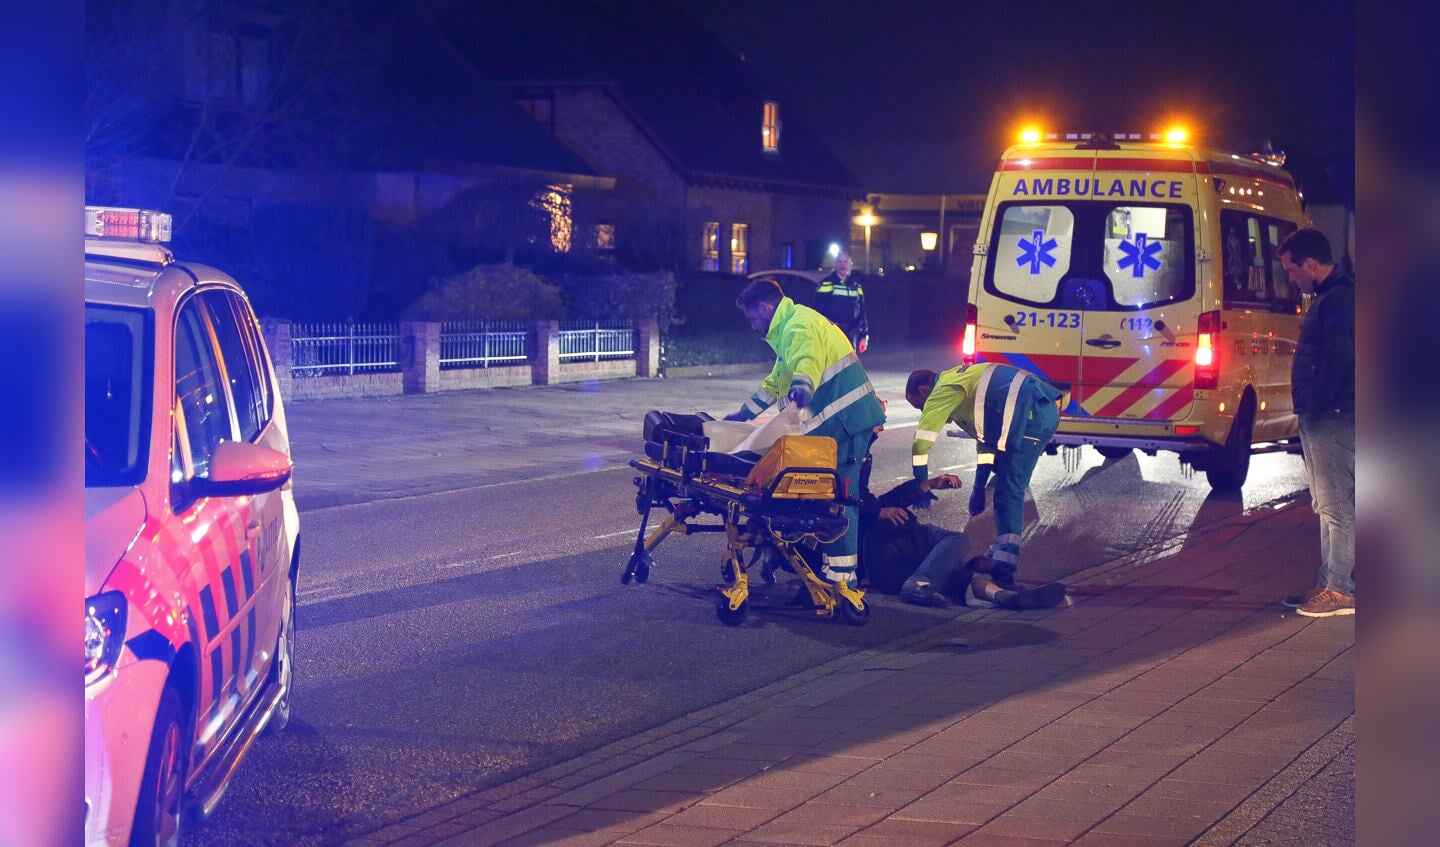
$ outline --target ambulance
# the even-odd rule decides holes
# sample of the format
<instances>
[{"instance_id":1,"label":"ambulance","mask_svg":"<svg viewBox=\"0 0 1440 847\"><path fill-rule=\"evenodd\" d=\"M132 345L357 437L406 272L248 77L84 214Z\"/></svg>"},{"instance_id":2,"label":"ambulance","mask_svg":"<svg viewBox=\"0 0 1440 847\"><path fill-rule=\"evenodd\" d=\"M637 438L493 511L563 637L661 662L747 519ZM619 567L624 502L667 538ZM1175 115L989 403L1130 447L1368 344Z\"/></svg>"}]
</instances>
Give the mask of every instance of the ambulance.
<instances>
[{"instance_id":1,"label":"ambulance","mask_svg":"<svg viewBox=\"0 0 1440 847\"><path fill-rule=\"evenodd\" d=\"M226 274L201 264L178 261L167 246L172 226L170 216L146 210L86 207L84 395L85 501L84 837L86 845L178 845L183 824L207 815L219 801L243 755L262 728L278 731L289 719L293 673L294 619L300 538L284 409L259 325L243 290Z\"/></svg>"},{"instance_id":2,"label":"ambulance","mask_svg":"<svg viewBox=\"0 0 1440 847\"><path fill-rule=\"evenodd\" d=\"M1290 233L1309 224L1299 192L1280 155L1245 155L1206 150L1187 143L1182 130L1163 134L1027 133L1002 155L994 174L974 251L962 352L964 362L1002 362L1032 371L1068 393L1053 445L1092 445L1108 458L1165 450L1206 474L1214 489L1238 489L1245 482L1252 453L1293 448L1299 427L1291 402L1290 373L1303 308L1301 291L1290 284L1275 250Z\"/></svg>"}]
</instances>

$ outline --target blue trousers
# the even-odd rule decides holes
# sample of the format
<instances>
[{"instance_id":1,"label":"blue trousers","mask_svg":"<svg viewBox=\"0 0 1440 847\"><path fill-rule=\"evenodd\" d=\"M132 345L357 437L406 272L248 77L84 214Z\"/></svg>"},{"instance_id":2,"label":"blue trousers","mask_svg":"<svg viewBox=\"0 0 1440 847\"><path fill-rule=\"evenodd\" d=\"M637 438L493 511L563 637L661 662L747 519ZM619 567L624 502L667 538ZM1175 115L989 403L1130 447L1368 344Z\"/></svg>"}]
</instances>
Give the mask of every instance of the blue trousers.
<instances>
[{"instance_id":1,"label":"blue trousers","mask_svg":"<svg viewBox=\"0 0 1440 847\"><path fill-rule=\"evenodd\" d=\"M1024 494L1039 458L1058 427L1059 411L1055 403L1038 403L1030 408L1019 449L998 451L995 456L993 501L997 536L987 553L994 562L994 576L1000 580L1013 579L1018 568L1024 511Z\"/></svg>"}]
</instances>

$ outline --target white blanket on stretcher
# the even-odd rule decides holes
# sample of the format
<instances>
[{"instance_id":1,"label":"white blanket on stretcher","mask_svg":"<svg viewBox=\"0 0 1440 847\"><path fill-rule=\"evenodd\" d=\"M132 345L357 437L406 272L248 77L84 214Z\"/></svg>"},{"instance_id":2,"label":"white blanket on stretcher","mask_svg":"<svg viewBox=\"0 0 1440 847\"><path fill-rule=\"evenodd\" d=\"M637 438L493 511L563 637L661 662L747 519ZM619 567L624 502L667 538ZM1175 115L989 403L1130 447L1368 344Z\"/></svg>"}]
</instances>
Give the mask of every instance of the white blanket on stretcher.
<instances>
[{"instance_id":1,"label":"white blanket on stretcher","mask_svg":"<svg viewBox=\"0 0 1440 847\"><path fill-rule=\"evenodd\" d=\"M767 452L771 445L783 435L802 434L803 422L811 416L808 411L791 403L774 416L753 421L707 421L703 423L703 432L710 441L710 451L734 454L748 452L762 455Z\"/></svg>"}]
</instances>

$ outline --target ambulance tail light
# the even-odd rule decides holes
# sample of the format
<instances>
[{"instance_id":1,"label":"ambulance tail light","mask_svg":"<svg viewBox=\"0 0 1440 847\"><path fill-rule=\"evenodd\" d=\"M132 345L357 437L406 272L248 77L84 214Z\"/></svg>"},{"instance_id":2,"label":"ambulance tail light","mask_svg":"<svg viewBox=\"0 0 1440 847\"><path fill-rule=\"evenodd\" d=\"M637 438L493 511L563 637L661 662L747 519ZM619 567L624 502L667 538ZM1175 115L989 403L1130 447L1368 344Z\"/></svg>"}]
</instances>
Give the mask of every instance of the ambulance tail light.
<instances>
[{"instance_id":1,"label":"ambulance tail light","mask_svg":"<svg viewBox=\"0 0 1440 847\"><path fill-rule=\"evenodd\" d=\"M1220 366L1220 352L1218 348L1218 341L1222 324L1220 311L1212 311L1201 314L1199 320L1195 356L1195 388L1201 390L1214 389L1218 386Z\"/></svg>"},{"instance_id":2,"label":"ambulance tail light","mask_svg":"<svg viewBox=\"0 0 1440 847\"><path fill-rule=\"evenodd\" d=\"M119 658L126 631L127 600L121 591L109 591L85 600L84 684L88 686L99 681L113 671Z\"/></svg>"},{"instance_id":3,"label":"ambulance tail light","mask_svg":"<svg viewBox=\"0 0 1440 847\"><path fill-rule=\"evenodd\" d=\"M974 363L976 354L976 341L978 317L978 312L975 304L968 304L967 307L965 327L960 350L962 364L968 365Z\"/></svg>"}]
</instances>

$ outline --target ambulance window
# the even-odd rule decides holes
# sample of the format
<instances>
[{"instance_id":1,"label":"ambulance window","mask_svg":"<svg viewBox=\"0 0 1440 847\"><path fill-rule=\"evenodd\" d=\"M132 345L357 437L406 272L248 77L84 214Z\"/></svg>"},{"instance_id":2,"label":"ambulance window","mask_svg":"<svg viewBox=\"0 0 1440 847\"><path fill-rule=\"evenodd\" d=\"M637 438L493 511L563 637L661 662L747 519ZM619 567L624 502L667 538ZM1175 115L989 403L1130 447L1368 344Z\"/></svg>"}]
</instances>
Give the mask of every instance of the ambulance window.
<instances>
[{"instance_id":1,"label":"ambulance window","mask_svg":"<svg viewBox=\"0 0 1440 847\"><path fill-rule=\"evenodd\" d=\"M1266 271L1260 221L1252 215L1223 209L1221 215L1222 241L1222 263L1224 271L1223 308L1239 308L1250 305L1267 303L1271 297L1266 282Z\"/></svg>"},{"instance_id":2,"label":"ambulance window","mask_svg":"<svg viewBox=\"0 0 1440 847\"><path fill-rule=\"evenodd\" d=\"M1174 207L1122 206L1109 210L1104 223L1104 274L1110 283L1115 304L1123 308L1138 308L1189 297L1192 289L1190 267L1189 220L1186 210Z\"/></svg>"},{"instance_id":3,"label":"ambulance window","mask_svg":"<svg viewBox=\"0 0 1440 847\"><path fill-rule=\"evenodd\" d=\"M1061 279L1070 268L1075 219L1072 210L1062 206L1037 206L1013 205L1004 208L996 241L992 248L997 257L992 264L994 289L1001 295L1034 303L1048 303L1054 299Z\"/></svg>"},{"instance_id":4,"label":"ambulance window","mask_svg":"<svg viewBox=\"0 0 1440 847\"><path fill-rule=\"evenodd\" d=\"M1293 223L1281 221L1267 221L1266 232L1265 254L1268 261L1270 282L1276 306L1287 311L1299 305L1300 293L1290 282L1277 252L1278 246L1297 229Z\"/></svg>"},{"instance_id":5,"label":"ambulance window","mask_svg":"<svg viewBox=\"0 0 1440 847\"><path fill-rule=\"evenodd\" d=\"M210 314L234 406L242 440L251 441L257 437L267 421L267 401L261 389L264 377L258 365L258 356L251 337L245 331L235 308L244 306L231 292L213 291L201 296Z\"/></svg>"},{"instance_id":6,"label":"ambulance window","mask_svg":"<svg viewBox=\"0 0 1440 847\"><path fill-rule=\"evenodd\" d=\"M192 300L182 310L177 320L175 344L175 379L176 401L180 413L175 426L184 428L178 442L186 447L190 473L202 477L208 475L211 455L220 442L234 438L228 395L209 331L196 302Z\"/></svg>"}]
</instances>

